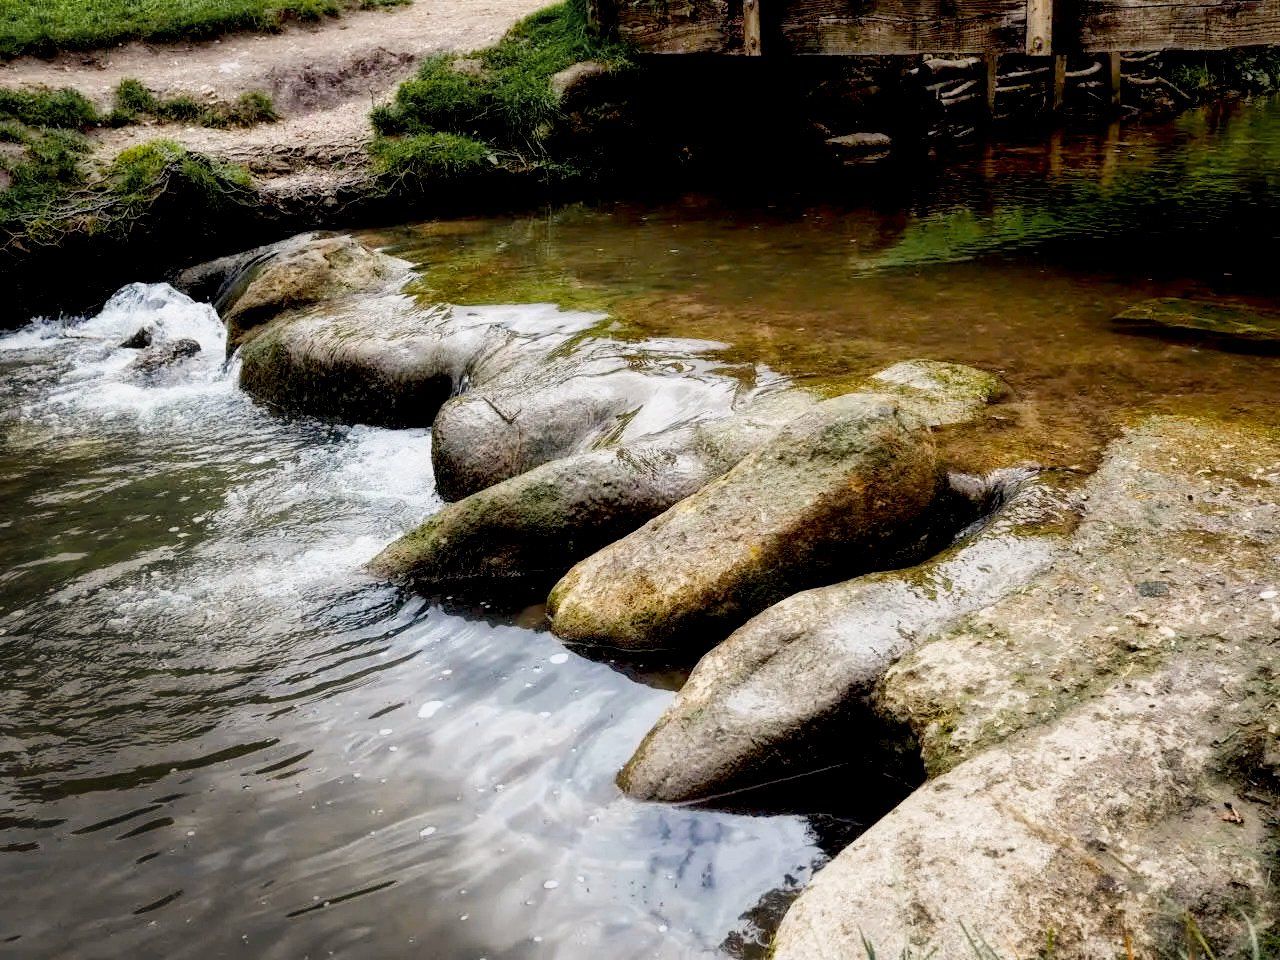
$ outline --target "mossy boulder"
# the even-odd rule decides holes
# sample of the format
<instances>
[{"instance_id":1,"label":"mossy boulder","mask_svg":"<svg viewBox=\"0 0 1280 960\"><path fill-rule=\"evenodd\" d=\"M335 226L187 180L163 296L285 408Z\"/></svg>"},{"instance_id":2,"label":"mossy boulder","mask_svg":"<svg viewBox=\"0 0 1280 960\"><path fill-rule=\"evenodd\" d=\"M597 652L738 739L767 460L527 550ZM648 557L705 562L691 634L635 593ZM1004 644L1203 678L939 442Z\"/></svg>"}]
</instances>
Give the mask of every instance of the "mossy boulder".
<instances>
[{"instance_id":1,"label":"mossy boulder","mask_svg":"<svg viewBox=\"0 0 1280 960\"><path fill-rule=\"evenodd\" d=\"M819 402L805 391L769 385L734 402L731 415L658 430L651 414L624 422L622 431L589 433L589 444L578 438L572 444L603 446L553 460L443 508L438 515L388 548L371 566L378 575L410 582L429 592L528 590L555 581L581 559L630 533L723 474L774 437L785 424L809 411ZM901 403L912 404L930 426L958 419L958 405L976 417L987 401L1003 394L990 386L998 381L981 371L944 363L948 377L910 377L910 387L902 384L907 370L933 371L932 361L907 361L884 372L896 371L887 381L873 378L868 383L894 390ZM436 449L449 445L443 415L436 424ZM653 399L664 403L670 419L672 393ZM693 367L690 371L703 380L714 371ZM494 426L498 437L511 425L504 420ZM479 457L492 456L478 438ZM447 474L450 465L438 461L437 469ZM582 411L572 414L581 423Z\"/></svg>"},{"instance_id":2,"label":"mossy boulder","mask_svg":"<svg viewBox=\"0 0 1280 960\"><path fill-rule=\"evenodd\" d=\"M272 249L270 255L246 267L246 273L234 294L221 307L221 315L227 327L227 346L229 355L255 335L264 324L288 311L336 299L348 294L385 287L407 276L407 264L372 250L348 235L328 236L308 235L298 241L285 243Z\"/></svg>"},{"instance_id":3,"label":"mossy boulder","mask_svg":"<svg viewBox=\"0 0 1280 960\"><path fill-rule=\"evenodd\" d=\"M1113 444L1079 498L1084 517L1048 565L1024 585L927 637L891 667L869 695L863 738L888 729L908 731L931 779L826 866L793 906L778 931L777 960L860 955L866 942L888 957L907 949L948 957L970 956L972 941L997 945L1008 956L1037 956L1051 933L1057 957L1165 956L1187 949L1191 926L1220 956L1249 955L1249 920L1261 932L1274 924L1280 904L1271 874L1280 837L1274 817L1276 796L1265 758L1275 751L1280 680L1274 662L1280 627L1280 444L1273 432L1240 424L1153 417Z\"/></svg>"},{"instance_id":4,"label":"mossy boulder","mask_svg":"<svg viewBox=\"0 0 1280 960\"><path fill-rule=\"evenodd\" d=\"M579 342L545 357L530 354L496 376L472 378L471 389L445 404L434 426L433 461L438 492L447 500L456 500L553 460L599 448L624 446L701 419L719 419L728 416L740 394L749 394L760 373L752 366L726 364L716 358L713 344L675 339L631 343L602 338Z\"/></svg>"},{"instance_id":5,"label":"mossy boulder","mask_svg":"<svg viewBox=\"0 0 1280 960\"><path fill-rule=\"evenodd\" d=\"M888 565L901 557L905 531L914 530L939 493L941 476L932 442L921 422L904 413L894 399L873 394L852 394L824 402L783 428L769 444L748 456L733 469L632 534L575 566L553 591L548 603L554 632L568 640L634 650L704 650L753 615L796 591Z\"/></svg>"},{"instance_id":6,"label":"mossy boulder","mask_svg":"<svg viewBox=\"0 0 1280 960\"><path fill-rule=\"evenodd\" d=\"M635 752L618 779L624 791L638 799L685 802L741 791L781 778L851 761L856 753L868 764L898 766L893 755L910 748L910 739L885 728L868 735L865 702L890 666L917 643L1014 589L1042 570L1061 546L1060 521L1068 511L1059 493L1022 470L1007 470L977 482L956 484L963 496L975 496L974 512L998 511L982 530L917 567L875 574L792 595L754 617L701 659L675 700Z\"/></svg>"},{"instance_id":7,"label":"mossy boulder","mask_svg":"<svg viewBox=\"0 0 1280 960\"><path fill-rule=\"evenodd\" d=\"M897 397L903 407L931 426L946 426L973 420L987 407L1006 399L1011 391L1007 384L995 374L966 365L926 359L914 359L897 363L868 378L867 389Z\"/></svg>"},{"instance_id":8,"label":"mossy boulder","mask_svg":"<svg viewBox=\"0 0 1280 960\"><path fill-rule=\"evenodd\" d=\"M578 561L625 536L725 472L775 434L784 424L816 403L807 393L785 390L756 397L731 417L680 427L623 446L575 454L546 463L445 506L438 514L385 549L369 566L375 575L412 583L429 592L526 592L550 586Z\"/></svg>"}]
</instances>

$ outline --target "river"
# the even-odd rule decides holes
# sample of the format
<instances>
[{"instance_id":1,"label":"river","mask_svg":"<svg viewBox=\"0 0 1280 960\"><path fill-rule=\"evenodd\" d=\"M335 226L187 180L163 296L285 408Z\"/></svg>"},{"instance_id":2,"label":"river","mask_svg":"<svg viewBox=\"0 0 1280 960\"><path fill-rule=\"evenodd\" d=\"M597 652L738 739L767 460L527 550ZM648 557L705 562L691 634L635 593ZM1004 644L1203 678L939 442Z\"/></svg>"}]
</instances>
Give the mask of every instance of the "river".
<instances>
[{"instance_id":1,"label":"river","mask_svg":"<svg viewBox=\"0 0 1280 960\"><path fill-rule=\"evenodd\" d=\"M587 659L545 631L541 612L434 604L366 577L361 567L380 547L440 507L430 472L430 434L277 419L240 394L216 313L164 285L129 284L95 317L36 321L0 340L0 871L0 957L612 959L760 956L786 899L865 824L869 793L882 800L885 787L853 776L796 784L780 798L735 810L641 804L622 798L612 778L669 700L680 673ZM613 315L617 334L705 337L830 393L895 360L921 355L998 369L1015 388L1008 421L950 441L955 456L977 468L1028 458L1063 466L1093 464L1103 444L1138 412L1223 413L1280 423L1280 360L1120 334L1107 325L1112 312L1144 296L1229 294L1246 302L1274 303L1280 109L1264 104L1196 114L1149 132L1106 131L1034 147L1013 145L963 160L923 188L745 206L699 197L652 205L570 206L533 215L417 225L365 234L421 266L420 296L462 303L549 302ZM203 344L198 356L153 379L138 377L119 343L148 323Z\"/></svg>"}]
</instances>

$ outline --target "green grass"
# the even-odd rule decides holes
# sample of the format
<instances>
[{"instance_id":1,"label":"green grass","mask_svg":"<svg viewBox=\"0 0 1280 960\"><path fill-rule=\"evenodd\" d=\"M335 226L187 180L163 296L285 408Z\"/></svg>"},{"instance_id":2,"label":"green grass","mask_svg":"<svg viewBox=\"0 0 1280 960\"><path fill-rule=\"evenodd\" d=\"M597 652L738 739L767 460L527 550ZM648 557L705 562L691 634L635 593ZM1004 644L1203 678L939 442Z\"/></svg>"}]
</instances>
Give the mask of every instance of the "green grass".
<instances>
[{"instance_id":1,"label":"green grass","mask_svg":"<svg viewBox=\"0 0 1280 960\"><path fill-rule=\"evenodd\" d=\"M115 108L104 122L117 126L135 122L144 117L165 121L179 122L217 128L254 126L259 123L276 121L279 116L270 97L260 92L246 92L231 102L201 102L187 95L164 98L159 97L139 80L127 78L120 83L115 93Z\"/></svg>"},{"instance_id":2,"label":"green grass","mask_svg":"<svg viewBox=\"0 0 1280 960\"><path fill-rule=\"evenodd\" d=\"M97 124L100 118L92 102L74 90L16 90L0 89L0 117L31 127L41 127L82 130Z\"/></svg>"},{"instance_id":3,"label":"green grass","mask_svg":"<svg viewBox=\"0 0 1280 960\"><path fill-rule=\"evenodd\" d=\"M627 51L622 45L599 38L588 28L584 0L569 0L520 21L495 46L463 56L444 55L427 60L415 78L401 85L392 103L374 110L371 120L379 136L417 138L447 134L487 145L494 155L518 157L525 162L546 162L546 145L561 111L550 83L553 75L577 62L594 59L616 69L628 64ZM450 150L442 151L430 141L417 140L418 148L425 147L424 158L444 152L452 157L462 145L452 140ZM393 155L396 149L383 143L375 147L375 157ZM466 156L478 156L474 148L467 147Z\"/></svg>"},{"instance_id":4,"label":"green grass","mask_svg":"<svg viewBox=\"0 0 1280 960\"><path fill-rule=\"evenodd\" d=\"M352 9L395 6L408 0L0 0L0 59L26 54L47 55L60 50L102 48L135 39L155 40L204 39L236 31L270 31L290 20L316 20Z\"/></svg>"},{"instance_id":5,"label":"green grass","mask_svg":"<svg viewBox=\"0 0 1280 960\"><path fill-rule=\"evenodd\" d=\"M9 182L7 189L0 189L0 246L26 249L57 244L74 235L114 234L122 236L147 223L154 212L165 204L166 215L201 223L232 208L250 205L254 197L248 172L189 151L172 141L157 140L123 151L102 176L90 180L82 163L90 145L78 132L50 129L18 129L5 125L6 137L21 137L26 153L17 163L0 164Z\"/></svg>"},{"instance_id":6,"label":"green grass","mask_svg":"<svg viewBox=\"0 0 1280 960\"><path fill-rule=\"evenodd\" d=\"M488 146L471 138L445 133L425 133L401 138L379 138L370 147L376 171L392 179L422 179L436 177L456 178L478 173L491 168L494 162L494 154Z\"/></svg>"}]
</instances>

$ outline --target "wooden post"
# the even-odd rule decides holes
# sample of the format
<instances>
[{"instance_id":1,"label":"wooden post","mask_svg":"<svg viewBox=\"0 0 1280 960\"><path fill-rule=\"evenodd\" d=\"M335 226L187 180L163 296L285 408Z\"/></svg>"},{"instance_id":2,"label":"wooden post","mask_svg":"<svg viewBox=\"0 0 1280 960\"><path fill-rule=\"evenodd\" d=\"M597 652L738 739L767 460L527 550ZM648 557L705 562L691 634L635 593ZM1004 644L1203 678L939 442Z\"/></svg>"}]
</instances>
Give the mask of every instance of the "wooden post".
<instances>
[{"instance_id":1,"label":"wooden post","mask_svg":"<svg viewBox=\"0 0 1280 960\"><path fill-rule=\"evenodd\" d=\"M985 82L985 98L986 110L988 119L992 118L995 114L998 80L998 74L999 58L998 54L986 54L984 58Z\"/></svg>"},{"instance_id":2,"label":"wooden post","mask_svg":"<svg viewBox=\"0 0 1280 960\"><path fill-rule=\"evenodd\" d=\"M1026 9L1026 54L1033 56L1048 56L1052 50L1053 0L1027 0Z\"/></svg>"},{"instance_id":3,"label":"wooden post","mask_svg":"<svg viewBox=\"0 0 1280 960\"><path fill-rule=\"evenodd\" d=\"M743 33L744 53L749 56L760 56L762 52L762 32L760 4L762 0L743 0Z\"/></svg>"},{"instance_id":4,"label":"wooden post","mask_svg":"<svg viewBox=\"0 0 1280 960\"><path fill-rule=\"evenodd\" d=\"M1112 52L1105 55L1103 64L1107 77L1108 89L1110 97L1110 104L1113 110L1119 110L1121 106L1122 84L1122 54L1118 52Z\"/></svg>"},{"instance_id":5,"label":"wooden post","mask_svg":"<svg viewBox=\"0 0 1280 960\"><path fill-rule=\"evenodd\" d=\"M1053 60L1052 83L1052 112L1056 114L1062 110L1065 98L1066 73L1067 59L1065 55L1054 55Z\"/></svg>"}]
</instances>

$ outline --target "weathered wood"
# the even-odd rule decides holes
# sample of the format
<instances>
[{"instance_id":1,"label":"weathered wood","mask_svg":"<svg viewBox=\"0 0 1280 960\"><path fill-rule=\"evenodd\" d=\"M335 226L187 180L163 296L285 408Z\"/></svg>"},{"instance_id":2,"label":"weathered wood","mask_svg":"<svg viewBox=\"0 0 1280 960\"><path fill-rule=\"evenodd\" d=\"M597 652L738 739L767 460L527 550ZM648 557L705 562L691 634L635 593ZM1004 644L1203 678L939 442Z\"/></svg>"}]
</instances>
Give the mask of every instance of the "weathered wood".
<instances>
[{"instance_id":1,"label":"weathered wood","mask_svg":"<svg viewBox=\"0 0 1280 960\"><path fill-rule=\"evenodd\" d=\"M1280 0L1219 0L1215 2L1176 2L1172 0L1080 0L1077 34L1071 41L1081 49L1090 52L1169 49L1192 50L1220 49L1280 42Z\"/></svg>"},{"instance_id":2,"label":"weathered wood","mask_svg":"<svg viewBox=\"0 0 1280 960\"><path fill-rule=\"evenodd\" d=\"M749 56L760 56L763 51L761 13L761 0L743 0L743 52Z\"/></svg>"},{"instance_id":3,"label":"weathered wood","mask_svg":"<svg viewBox=\"0 0 1280 960\"><path fill-rule=\"evenodd\" d=\"M1067 58L1062 55L1054 56L1052 80L1051 108L1054 113L1060 112L1064 104L1065 94Z\"/></svg>"},{"instance_id":4,"label":"weathered wood","mask_svg":"<svg viewBox=\"0 0 1280 960\"><path fill-rule=\"evenodd\" d=\"M1025 53L1034 56L1048 55L1052 50L1053 0L1026 0L1026 16Z\"/></svg>"},{"instance_id":5,"label":"weathered wood","mask_svg":"<svg viewBox=\"0 0 1280 960\"><path fill-rule=\"evenodd\" d=\"M783 52L794 54L905 54L933 51L948 51L960 53L1015 52L1022 50L1026 13L1025 0L865 0L856 4L846 0L772 0L780 7L770 20L778 22Z\"/></svg>"},{"instance_id":6,"label":"weathered wood","mask_svg":"<svg viewBox=\"0 0 1280 960\"><path fill-rule=\"evenodd\" d=\"M1120 109L1122 98L1122 54L1118 52L1112 52L1104 55L1104 70L1106 74L1110 106L1114 109Z\"/></svg>"},{"instance_id":7,"label":"weathered wood","mask_svg":"<svg viewBox=\"0 0 1280 960\"><path fill-rule=\"evenodd\" d=\"M647 53L740 53L742 49L742 20L739 7L736 11L727 0L647 0L643 3L633 3L628 0L601 0L612 5L618 36Z\"/></svg>"},{"instance_id":8,"label":"weathered wood","mask_svg":"<svg viewBox=\"0 0 1280 960\"><path fill-rule=\"evenodd\" d=\"M942 51L979 55L1018 53L1042 56L1068 52L1081 54L1170 49L1215 49L1280 42L1280 0L1069 0L1054 6L1053 0L590 0L598 20L616 27L620 36L647 53L754 53L765 50L773 54L902 55Z\"/></svg>"},{"instance_id":9,"label":"weathered wood","mask_svg":"<svg viewBox=\"0 0 1280 960\"><path fill-rule=\"evenodd\" d=\"M996 104L998 88L998 80L999 56L995 54L989 54L984 58L985 102L987 117L994 117L996 110Z\"/></svg>"}]
</instances>

